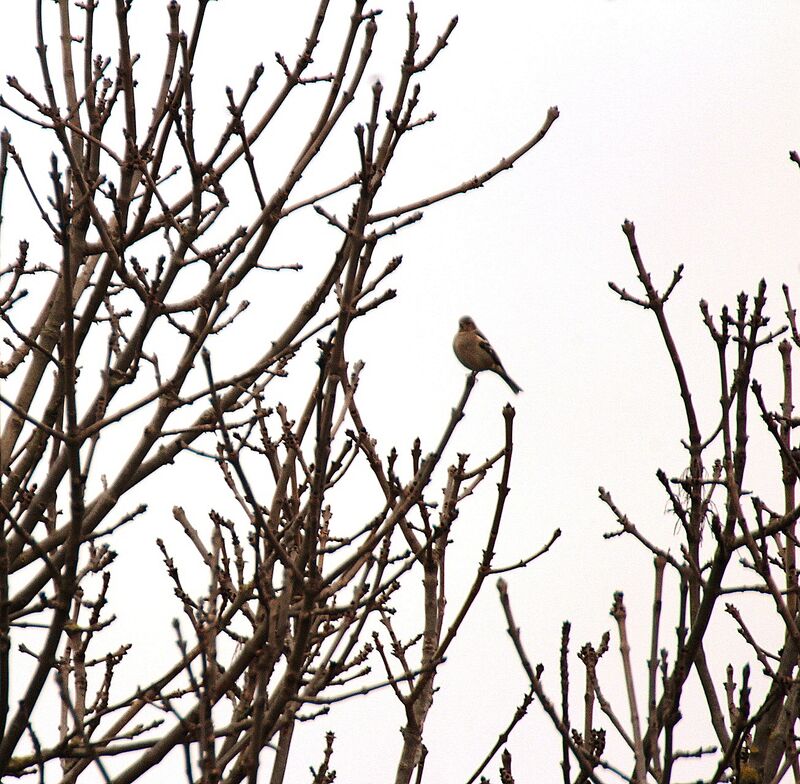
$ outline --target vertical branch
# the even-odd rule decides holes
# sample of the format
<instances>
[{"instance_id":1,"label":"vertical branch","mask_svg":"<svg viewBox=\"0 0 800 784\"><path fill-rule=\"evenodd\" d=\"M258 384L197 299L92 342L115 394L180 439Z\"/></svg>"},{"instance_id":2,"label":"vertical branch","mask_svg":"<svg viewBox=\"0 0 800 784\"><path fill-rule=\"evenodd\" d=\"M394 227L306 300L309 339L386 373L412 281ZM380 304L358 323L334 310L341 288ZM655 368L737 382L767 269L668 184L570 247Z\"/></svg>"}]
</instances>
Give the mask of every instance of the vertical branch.
<instances>
[{"instance_id":1,"label":"vertical branch","mask_svg":"<svg viewBox=\"0 0 800 784\"><path fill-rule=\"evenodd\" d=\"M83 4L85 16L85 22L83 46L83 86L85 98L85 105L89 121L88 125L90 132L96 130L96 126L98 117L96 99L97 101L96 83L94 75L93 56L94 32L94 12L99 0L86 0ZM87 144L87 151L91 146Z\"/></svg>"},{"instance_id":2,"label":"vertical branch","mask_svg":"<svg viewBox=\"0 0 800 784\"><path fill-rule=\"evenodd\" d=\"M4 531L0 528L0 739L4 736L9 706L10 648L11 650L9 607L9 565L8 548ZM3 509L2 520L3 528L8 511Z\"/></svg>"},{"instance_id":3,"label":"vertical branch","mask_svg":"<svg viewBox=\"0 0 800 784\"><path fill-rule=\"evenodd\" d=\"M588 748L593 731L594 721L595 692L597 683L596 668L598 655L591 644L587 643L581 649L579 656L585 667L584 712L583 739L584 746Z\"/></svg>"},{"instance_id":4,"label":"vertical branch","mask_svg":"<svg viewBox=\"0 0 800 784\"><path fill-rule=\"evenodd\" d=\"M634 748L637 782L645 782L645 756L641 733L641 729L630 658L630 646L627 638L626 621L626 610L624 605L622 592L615 592L614 597L614 603L612 607L611 614L617 622L620 639L620 650L625 677L630 713L634 744Z\"/></svg>"},{"instance_id":5,"label":"vertical branch","mask_svg":"<svg viewBox=\"0 0 800 784\"><path fill-rule=\"evenodd\" d=\"M0 132L0 239L2 236L3 212L3 201L7 172L7 162L11 138L7 129L3 128Z\"/></svg>"},{"instance_id":6,"label":"vertical branch","mask_svg":"<svg viewBox=\"0 0 800 784\"><path fill-rule=\"evenodd\" d=\"M76 267L71 242L71 208L68 195L61 186L55 155L52 159L52 178L55 190L56 205L59 212L63 249L62 273L63 295L65 310L61 351L63 395L66 426L65 445L68 457L70 488L70 512L71 518L67 543L65 568L59 592L67 608L74 593L74 578L76 573L84 510L83 481L80 452L81 440L78 423L77 406L77 362L74 323L74 288Z\"/></svg>"},{"instance_id":7,"label":"vertical branch","mask_svg":"<svg viewBox=\"0 0 800 784\"><path fill-rule=\"evenodd\" d=\"M648 660L648 735L650 746L648 750L649 757L656 772L660 774L660 764L658 747L656 687L659 661L658 656L659 633L662 604L663 579L666 560L663 556L657 555L654 560L655 582L652 614L650 656Z\"/></svg>"},{"instance_id":8,"label":"vertical branch","mask_svg":"<svg viewBox=\"0 0 800 784\"><path fill-rule=\"evenodd\" d=\"M792 348L789 340L782 340L779 345L782 363L784 391L780 429L780 437L785 449L781 449L782 471L784 490L784 514L790 514L796 505L795 492L797 477L788 457L791 452L791 420L793 407L791 354ZM798 602L797 591L798 586L795 548L795 532L796 526L794 522L785 532L784 565L786 576L787 608L792 617L797 617Z\"/></svg>"},{"instance_id":9,"label":"vertical branch","mask_svg":"<svg viewBox=\"0 0 800 784\"><path fill-rule=\"evenodd\" d=\"M80 126L79 106L75 78L75 71L72 54L72 36L70 22L69 0L59 0L60 32L63 81L67 99L67 116L73 124ZM71 133L71 145L74 159L82 164L82 139L78 131L74 130Z\"/></svg>"},{"instance_id":10,"label":"vertical branch","mask_svg":"<svg viewBox=\"0 0 800 784\"><path fill-rule=\"evenodd\" d=\"M571 624L567 621L562 624L562 630L560 662L562 701L562 723L566 728L570 729L569 708L569 684L568 651ZM570 751L568 741L562 735L562 760L561 765L564 784L570 784L571 779L570 772Z\"/></svg>"},{"instance_id":11,"label":"vertical branch","mask_svg":"<svg viewBox=\"0 0 800 784\"><path fill-rule=\"evenodd\" d=\"M125 115L125 131L126 145L125 164L121 172L121 180L118 188L120 232L124 233L127 223L127 215L131 197L134 172L133 159L135 154L137 134L136 127L136 108L134 90L133 67L130 49L130 40L127 22L127 17L130 7L126 0L116 0L116 12L120 52L119 77L124 97Z\"/></svg>"}]
</instances>

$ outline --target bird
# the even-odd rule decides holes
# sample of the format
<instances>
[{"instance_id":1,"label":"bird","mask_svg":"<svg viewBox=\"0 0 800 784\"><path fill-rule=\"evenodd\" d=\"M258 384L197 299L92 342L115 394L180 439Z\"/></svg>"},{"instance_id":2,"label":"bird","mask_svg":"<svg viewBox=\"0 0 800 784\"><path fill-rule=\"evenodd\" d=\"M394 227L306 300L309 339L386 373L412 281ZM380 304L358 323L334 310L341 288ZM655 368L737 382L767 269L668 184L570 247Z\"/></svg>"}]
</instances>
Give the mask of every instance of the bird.
<instances>
[{"instance_id":1,"label":"bird","mask_svg":"<svg viewBox=\"0 0 800 784\"><path fill-rule=\"evenodd\" d=\"M456 356L462 365L475 372L489 370L500 376L508 385L515 395L523 390L508 375L499 357L486 337L478 329L473 319L469 316L463 316L459 321L459 328L453 340L453 349Z\"/></svg>"}]
</instances>

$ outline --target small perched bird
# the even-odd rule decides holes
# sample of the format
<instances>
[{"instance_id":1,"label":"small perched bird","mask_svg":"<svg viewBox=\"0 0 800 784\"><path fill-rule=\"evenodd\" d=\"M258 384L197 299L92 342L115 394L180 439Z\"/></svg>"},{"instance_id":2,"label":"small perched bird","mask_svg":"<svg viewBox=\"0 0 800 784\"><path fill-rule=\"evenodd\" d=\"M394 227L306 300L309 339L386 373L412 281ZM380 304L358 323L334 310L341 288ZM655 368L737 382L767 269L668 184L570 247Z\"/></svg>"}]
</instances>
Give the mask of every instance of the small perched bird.
<instances>
[{"instance_id":1,"label":"small perched bird","mask_svg":"<svg viewBox=\"0 0 800 784\"><path fill-rule=\"evenodd\" d=\"M453 340L453 347L456 357L464 366L473 371L490 370L500 376L516 395L521 389L509 376L505 370L497 354L487 339L478 329L472 318L464 315L459 321L459 328Z\"/></svg>"}]
</instances>

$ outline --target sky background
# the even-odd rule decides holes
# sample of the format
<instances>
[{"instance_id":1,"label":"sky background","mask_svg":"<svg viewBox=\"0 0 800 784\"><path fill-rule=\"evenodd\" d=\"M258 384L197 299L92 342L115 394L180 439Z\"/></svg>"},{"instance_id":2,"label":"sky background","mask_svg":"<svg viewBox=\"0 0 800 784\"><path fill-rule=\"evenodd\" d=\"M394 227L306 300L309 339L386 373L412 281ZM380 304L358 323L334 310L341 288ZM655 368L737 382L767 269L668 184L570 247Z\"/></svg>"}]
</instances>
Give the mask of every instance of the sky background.
<instances>
[{"instance_id":1,"label":"sky background","mask_svg":"<svg viewBox=\"0 0 800 784\"><path fill-rule=\"evenodd\" d=\"M392 282L399 296L352 330L350 356L367 361L360 388L362 410L383 455L394 445L406 459L415 435L432 450L463 387L465 372L452 355L451 342L460 315L471 314L525 391L516 400L515 447L509 499L495 563L512 563L543 546L556 526L564 532L552 553L506 579L530 659L545 663L545 689L558 699L558 641L563 620L572 621L574 651L613 627L608 613L614 590L625 591L635 662L643 676L652 589L652 559L630 541L602 539L615 523L596 495L601 484L639 527L665 547L679 545L655 471L679 476L689 462L679 440L687 435L678 390L652 315L621 301L607 288L609 279L638 294L635 270L620 223L633 219L640 248L656 285L663 288L680 262L686 271L667 308L706 435L717 421L716 352L701 321L697 301L706 298L713 313L766 278L770 312L777 321L785 309L779 287L786 282L799 302L800 172L787 153L800 145L800 10L796 3L587 1L486 3L417 0L423 52L456 12L460 19L449 45L422 79L421 112L436 111L437 120L411 134L389 176L378 210L438 192L483 171L526 141L541 125L551 104L562 114L540 146L483 188L428 208L422 221L386 243L382 254L402 253L405 261ZM466 781L520 701L527 684L510 645L493 585L487 586L451 653L426 728L426 781ZM231 0L212 4L195 80L212 139L225 106L224 85L240 93L257 62L268 66L260 107L281 77L272 55L278 48L291 63L302 45L314 11L310 2L258 3ZM125 532L115 580L118 602L133 583L145 596L130 606L119 639L130 637L131 626L148 631L131 652L132 667L144 673L163 659L158 640L172 640L168 622L180 611L162 598L172 590L156 565L155 537L179 543L169 509L178 502L196 519L224 501L203 490L212 469L180 460L173 474L150 482L144 491L152 511L146 522ZM334 762L340 781L357 784L389 780L396 765L403 714L389 692L341 705L332 718L301 727L289 781L308 781L308 766L318 764L326 728L338 733ZM510 393L500 379L481 375L445 461L462 451L486 457L502 447L502 408ZM495 478L488 479L481 495L462 511L449 564L453 609L471 579L492 517ZM560 781L558 738L537 704L509 742L519 780ZM327 260L338 235L310 212L277 233L265 263ZM369 90L349 110L331 148L303 180L302 195L349 175L354 168L352 125L367 118ZM368 74L393 92L406 35L404 3L385 5ZM163 60L167 16L161 3L137 0L132 50L142 52L141 90ZM0 29L0 65L37 88L32 18L19 18ZM259 162L278 171L305 139L304 119L317 107L320 94L298 102ZM751 482L774 509L782 496L776 454L753 418ZM253 355L305 290L301 279L281 303L250 313ZM728 660L738 668L750 658L722 612L713 629L721 643L709 655L719 683ZM349 4L333 1L315 72L332 70ZM779 355L767 348L755 370L770 400L778 400ZM599 675L624 717L615 634L611 650ZM2 250L6 259L21 233L11 216L3 225ZM687 718L678 745L695 746L700 742ZM40 138L31 132L17 147L34 149ZM675 615L664 618L665 635L675 626ZM574 689L583 678L574 659ZM442 471L430 487L444 486Z\"/></svg>"}]
</instances>

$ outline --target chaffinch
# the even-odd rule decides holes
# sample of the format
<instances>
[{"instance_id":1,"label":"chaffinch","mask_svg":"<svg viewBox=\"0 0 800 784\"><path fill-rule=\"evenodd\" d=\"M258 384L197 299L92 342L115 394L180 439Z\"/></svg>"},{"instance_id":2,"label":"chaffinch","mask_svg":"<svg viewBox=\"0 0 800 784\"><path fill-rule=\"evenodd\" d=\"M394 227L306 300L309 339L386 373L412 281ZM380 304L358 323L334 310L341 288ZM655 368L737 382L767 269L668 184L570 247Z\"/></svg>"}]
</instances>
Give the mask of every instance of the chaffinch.
<instances>
[{"instance_id":1,"label":"chaffinch","mask_svg":"<svg viewBox=\"0 0 800 784\"><path fill-rule=\"evenodd\" d=\"M459 321L459 328L453 340L453 347L456 357L464 366L473 371L490 370L500 376L516 395L521 389L509 376L505 370L497 354L487 339L478 329L472 318L464 315Z\"/></svg>"}]
</instances>

